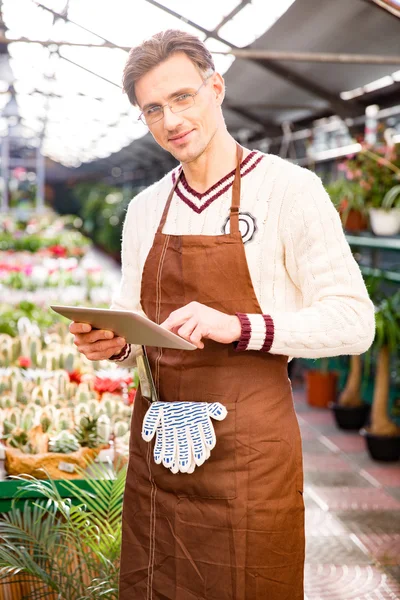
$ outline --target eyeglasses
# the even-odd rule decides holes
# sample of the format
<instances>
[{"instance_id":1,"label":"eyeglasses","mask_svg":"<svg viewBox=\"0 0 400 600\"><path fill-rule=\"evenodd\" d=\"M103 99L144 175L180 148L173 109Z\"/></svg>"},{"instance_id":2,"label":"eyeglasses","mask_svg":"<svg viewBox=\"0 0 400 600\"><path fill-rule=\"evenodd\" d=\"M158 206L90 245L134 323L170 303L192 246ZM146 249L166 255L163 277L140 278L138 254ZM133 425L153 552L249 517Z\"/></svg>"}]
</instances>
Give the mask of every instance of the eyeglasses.
<instances>
[{"instance_id":1,"label":"eyeglasses","mask_svg":"<svg viewBox=\"0 0 400 600\"><path fill-rule=\"evenodd\" d=\"M202 88L207 82L211 75L206 78L196 92L192 93L183 93L164 105L156 105L148 107L140 114L139 119L144 125L150 126L161 120L164 115L164 109L168 106L172 113L180 113L192 107L195 103L195 98Z\"/></svg>"}]
</instances>

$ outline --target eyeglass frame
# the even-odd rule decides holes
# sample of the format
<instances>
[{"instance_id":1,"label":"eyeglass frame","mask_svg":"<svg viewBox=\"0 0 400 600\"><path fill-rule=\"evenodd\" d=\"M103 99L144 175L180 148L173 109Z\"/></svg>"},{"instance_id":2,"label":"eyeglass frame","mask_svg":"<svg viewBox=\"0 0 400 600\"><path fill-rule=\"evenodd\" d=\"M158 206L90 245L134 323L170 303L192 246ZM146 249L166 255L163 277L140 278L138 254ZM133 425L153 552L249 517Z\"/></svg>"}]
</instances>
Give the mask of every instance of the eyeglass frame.
<instances>
[{"instance_id":1,"label":"eyeglass frame","mask_svg":"<svg viewBox=\"0 0 400 600\"><path fill-rule=\"evenodd\" d=\"M173 114L178 114L185 111L189 109L195 105L195 98L199 93L202 88L212 76L215 73L211 73L202 83L195 93L189 93L179 94L177 97L180 95L187 95L193 97L193 105L190 106L179 111L174 112L171 108L170 103L167 103L163 105L159 105L162 110L162 116L151 124L152 125L161 121L164 117L164 109L168 106L170 110ZM144 115L144 111L142 111L139 116L138 119L141 123L148 127L150 126L146 121Z\"/></svg>"}]
</instances>

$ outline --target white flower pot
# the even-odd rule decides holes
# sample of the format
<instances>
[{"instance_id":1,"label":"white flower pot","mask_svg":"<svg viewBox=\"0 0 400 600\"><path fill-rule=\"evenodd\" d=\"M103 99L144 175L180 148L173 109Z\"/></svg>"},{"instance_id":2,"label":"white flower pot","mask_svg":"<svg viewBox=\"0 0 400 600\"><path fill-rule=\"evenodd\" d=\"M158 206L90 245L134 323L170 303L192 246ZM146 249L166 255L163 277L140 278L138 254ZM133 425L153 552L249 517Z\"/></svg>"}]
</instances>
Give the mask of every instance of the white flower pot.
<instances>
[{"instance_id":1,"label":"white flower pot","mask_svg":"<svg viewBox=\"0 0 400 600\"><path fill-rule=\"evenodd\" d=\"M395 235L400 232L400 207L388 210L380 209L370 209L369 213L370 215L370 222L372 231L377 235L386 236Z\"/></svg>"}]
</instances>

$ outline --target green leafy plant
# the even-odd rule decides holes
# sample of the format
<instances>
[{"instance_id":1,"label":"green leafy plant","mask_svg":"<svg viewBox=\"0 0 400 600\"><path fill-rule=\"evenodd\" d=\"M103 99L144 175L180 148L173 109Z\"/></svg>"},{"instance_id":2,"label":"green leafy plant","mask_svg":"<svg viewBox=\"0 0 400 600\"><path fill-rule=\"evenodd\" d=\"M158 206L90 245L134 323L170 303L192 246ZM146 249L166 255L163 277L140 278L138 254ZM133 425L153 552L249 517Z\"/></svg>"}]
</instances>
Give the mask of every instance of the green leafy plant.
<instances>
[{"instance_id":1,"label":"green leafy plant","mask_svg":"<svg viewBox=\"0 0 400 600\"><path fill-rule=\"evenodd\" d=\"M398 435L400 432L400 428L388 418L388 407L390 384L390 368L392 358L397 355L400 344L400 290L392 296L383 299L378 306L375 317L376 323L376 334L374 342L373 349L376 355L376 368L371 416L371 423L370 432L377 435Z\"/></svg>"},{"instance_id":2,"label":"green leafy plant","mask_svg":"<svg viewBox=\"0 0 400 600\"><path fill-rule=\"evenodd\" d=\"M344 226L345 226L350 212L351 210L358 211L363 215L367 214L363 190L358 182L341 177L336 180L326 185L326 189L333 203L341 215L341 219Z\"/></svg>"},{"instance_id":3,"label":"green leafy plant","mask_svg":"<svg viewBox=\"0 0 400 600\"><path fill-rule=\"evenodd\" d=\"M80 418L79 425L75 428L74 435L80 446L85 447L91 448L95 448L99 446L99 438L97 428L98 416L92 417L85 415Z\"/></svg>"},{"instance_id":4,"label":"green leafy plant","mask_svg":"<svg viewBox=\"0 0 400 600\"><path fill-rule=\"evenodd\" d=\"M382 203L382 209L389 210L393 208L400 208L400 185L396 185L387 192L383 198Z\"/></svg>"},{"instance_id":5,"label":"green leafy plant","mask_svg":"<svg viewBox=\"0 0 400 600\"><path fill-rule=\"evenodd\" d=\"M30 582L29 600L37 600L50 597L59 600L117 600L122 520L122 504L126 475L126 468L111 470L103 465L91 464L90 475L85 471L79 471L86 485L86 489L81 489L72 480L61 483L71 498L62 498L54 481L30 478L22 487L23 491L17 496L10 512L5 514L0 524L0 578L13 582L26 581ZM26 502L22 511L14 504L25 492L45 499L32 505Z\"/></svg>"},{"instance_id":6,"label":"green leafy plant","mask_svg":"<svg viewBox=\"0 0 400 600\"><path fill-rule=\"evenodd\" d=\"M390 147L382 144L374 147L370 147L365 145L359 153L353 157L347 159L341 163L340 168L345 174L347 180L357 184L361 187L363 194L365 203L368 208L384 208L387 210L393 207L397 197L395 192L391 192L393 188L398 186L400 179L400 144ZM386 197L385 206L382 203ZM391 193L389 197L387 195L390 191Z\"/></svg>"}]
</instances>

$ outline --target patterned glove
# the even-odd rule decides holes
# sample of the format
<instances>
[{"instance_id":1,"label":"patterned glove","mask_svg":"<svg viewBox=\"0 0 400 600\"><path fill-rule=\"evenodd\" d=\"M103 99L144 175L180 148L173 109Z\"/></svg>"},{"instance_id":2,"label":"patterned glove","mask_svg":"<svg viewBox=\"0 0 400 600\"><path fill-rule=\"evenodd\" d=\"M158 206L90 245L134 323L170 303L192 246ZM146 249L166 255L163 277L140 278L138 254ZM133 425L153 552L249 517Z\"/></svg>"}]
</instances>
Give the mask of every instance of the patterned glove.
<instances>
[{"instance_id":1,"label":"patterned glove","mask_svg":"<svg viewBox=\"0 0 400 600\"><path fill-rule=\"evenodd\" d=\"M142 429L142 436L145 441L151 441L156 434L156 440L154 448L154 459L157 464L162 464L173 472L192 473L196 465L200 466L209 458L210 454L216 443L215 431L211 419L222 420L227 416L227 409L218 402L211 403L203 402L162 402L158 401L152 403L144 417Z\"/></svg>"}]
</instances>

